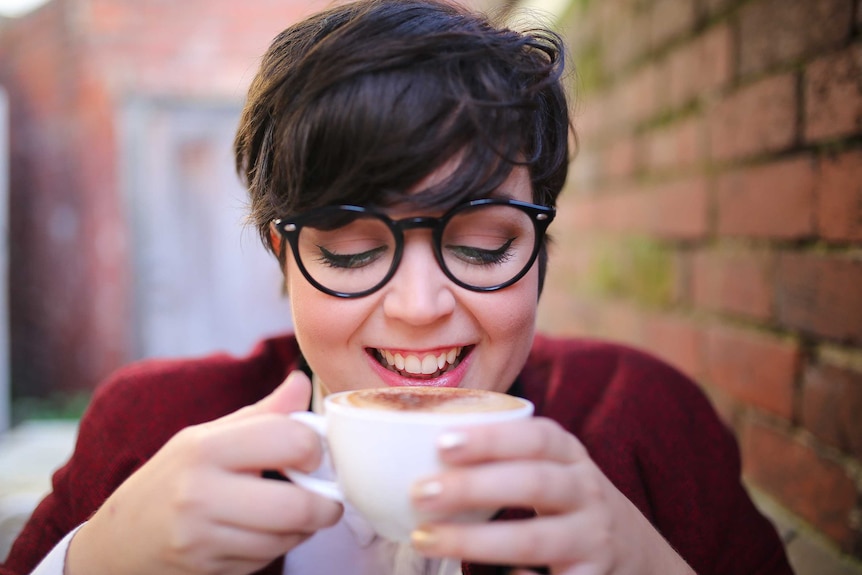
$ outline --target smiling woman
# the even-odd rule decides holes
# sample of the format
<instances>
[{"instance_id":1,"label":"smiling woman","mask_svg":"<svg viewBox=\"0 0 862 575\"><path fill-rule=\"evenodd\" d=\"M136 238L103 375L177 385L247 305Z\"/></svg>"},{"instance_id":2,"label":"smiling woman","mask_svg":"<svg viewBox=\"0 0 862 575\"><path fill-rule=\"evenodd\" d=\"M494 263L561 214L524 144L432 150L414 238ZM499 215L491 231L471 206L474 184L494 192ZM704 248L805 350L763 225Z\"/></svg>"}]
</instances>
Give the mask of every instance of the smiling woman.
<instances>
[{"instance_id":1,"label":"smiling woman","mask_svg":"<svg viewBox=\"0 0 862 575\"><path fill-rule=\"evenodd\" d=\"M235 164L249 192L251 222L279 262L296 332L263 341L251 354L141 363L122 370L101 386L82 421L76 454L55 476L54 489L27 524L0 575L99 575L105 573L320 575L347 573L354 575L493 575L510 572L691 575L787 575L790 570L777 532L754 506L740 481L737 445L695 383L652 357L613 343L536 336L536 312L548 263L547 236L568 171L571 128L563 83L565 51L559 36L548 29L512 30L447 0L359 0L310 17L277 35L252 81L235 140ZM432 518L411 531L409 542L375 533L358 500L336 503L287 480L278 470L309 472L326 465L319 437L290 414L310 409L320 413L336 391L407 388L463 393L502 392L531 401L537 417L449 429L437 438L435 458L444 468L411 484L409 504L418 517ZM362 442L360 470L388 449L373 441ZM457 522L466 512L500 509L495 521ZM413 434L389 433L410 445Z\"/></svg>"}]
</instances>

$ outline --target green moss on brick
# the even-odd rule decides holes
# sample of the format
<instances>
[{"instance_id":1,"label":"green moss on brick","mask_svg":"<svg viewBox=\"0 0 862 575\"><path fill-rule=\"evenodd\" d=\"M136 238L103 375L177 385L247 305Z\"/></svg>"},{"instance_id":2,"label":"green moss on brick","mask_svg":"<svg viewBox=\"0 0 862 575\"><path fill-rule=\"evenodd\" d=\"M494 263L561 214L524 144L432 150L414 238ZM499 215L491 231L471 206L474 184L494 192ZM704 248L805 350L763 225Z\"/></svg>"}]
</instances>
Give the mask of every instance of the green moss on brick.
<instances>
[{"instance_id":1,"label":"green moss on brick","mask_svg":"<svg viewBox=\"0 0 862 575\"><path fill-rule=\"evenodd\" d=\"M601 51L601 47L596 42L587 46L579 53L574 55L577 86L576 85L577 95L582 96L594 92L602 86L606 80L603 71L603 61Z\"/></svg>"},{"instance_id":2,"label":"green moss on brick","mask_svg":"<svg viewBox=\"0 0 862 575\"><path fill-rule=\"evenodd\" d=\"M663 245L652 240L641 238L627 238L616 241L609 241L597 247L591 266L582 283L584 291L593 296L603 297L624 298L649 307L661 307L669 305L673 300L674 264L673 254Z\"/></svg>"}]
</instances>

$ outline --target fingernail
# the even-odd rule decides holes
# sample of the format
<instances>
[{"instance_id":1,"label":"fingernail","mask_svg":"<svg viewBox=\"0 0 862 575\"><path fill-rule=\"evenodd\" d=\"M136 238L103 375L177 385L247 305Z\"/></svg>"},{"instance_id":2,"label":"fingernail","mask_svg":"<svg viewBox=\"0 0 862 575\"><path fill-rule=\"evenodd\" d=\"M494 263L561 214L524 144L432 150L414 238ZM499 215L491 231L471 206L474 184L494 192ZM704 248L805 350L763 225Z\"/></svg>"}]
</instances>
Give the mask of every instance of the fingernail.
<instances>
[{"instance_id":1,"label":"fingernail","mask_svg":"<svg viewBox=\"0 0 862 575\"><path fill-rule=\"evenodd\" d=\"M449 451L459 448L465 445L467 441L467 437L465 433L456 431L451 432L446 432L440 435L437 439L437 446L440 450Z\"/></svg>"},{"instance_id":2,"label":"fingernail","mask_svg":"<svg viewBox=\"0 0 862 575\"><path fill-rule=\"evenodd\" d=\"M422 481L415 483L411 491L414 499L423 500L427 500L432 499L440 495L443 491L443 485L440 481L434 480L430 480L428 481Z\"/></svg>"},{"instance_id":3,"label":"fingernail","mask_svg":"<svg viewBox=\"0 0 862 575\"><path fill-rule=\"evenodd\" d=\"M432 548L437 544L439 539L435 533L425 528L421 528L414 530L411 534L411 542L416 549L428 549Z\"/></svg>"}]
</instances>

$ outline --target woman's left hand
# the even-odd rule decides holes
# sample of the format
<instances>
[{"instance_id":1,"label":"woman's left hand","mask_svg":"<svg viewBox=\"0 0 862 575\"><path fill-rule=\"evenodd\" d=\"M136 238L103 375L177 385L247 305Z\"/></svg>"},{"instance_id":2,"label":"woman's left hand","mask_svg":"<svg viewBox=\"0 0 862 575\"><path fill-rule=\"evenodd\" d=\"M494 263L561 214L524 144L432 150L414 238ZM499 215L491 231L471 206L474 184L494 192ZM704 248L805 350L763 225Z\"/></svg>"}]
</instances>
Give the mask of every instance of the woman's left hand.
<instances>
[{"instance_id":1,"label":"woman's left hand","mask_svg":"<svg viewBox=\"0 0 862 575\"><path fill-rule=\"evenodd\" d=\"M474 562L518 566L548 566L555 575L599 575L633 573L694 573L640 512L610 481L592 460L581 442L551 419L537 417L522 421L461 429L445 435L440 440L440 459L451 468L414 486L413 503L417 510L447 515L470 509L533 508L538 516L530 519L469 524L439 523L424 526L413 534L413 545L426 556L455 557Z\"/></svg>"}]
</instances>

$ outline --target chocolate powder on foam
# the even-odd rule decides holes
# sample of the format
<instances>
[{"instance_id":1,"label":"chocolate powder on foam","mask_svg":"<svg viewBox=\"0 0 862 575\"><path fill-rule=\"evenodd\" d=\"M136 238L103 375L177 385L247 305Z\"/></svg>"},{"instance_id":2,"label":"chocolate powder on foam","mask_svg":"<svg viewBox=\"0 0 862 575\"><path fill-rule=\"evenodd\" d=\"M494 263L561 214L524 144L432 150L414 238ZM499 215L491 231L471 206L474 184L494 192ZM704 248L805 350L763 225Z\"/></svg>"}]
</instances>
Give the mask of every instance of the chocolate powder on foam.
<instances>
[{"instance_id":1,"label":"chocolate powder on foam","mask_svg":"<svg viewBox=\"0 0 862 575\"><path fill-rule=\"evenodd\" d=\"M487 393L461 389L457 390L421 389L414 388L407 390L392 389L366 390L355 394L351 403L358 406L371 407L394 411L448 411L452 412L480 410L494 410L509 409L520 406L515 402L502 401L496 394L490 395L491 402Z\"/></svg>"}]
</instances>

